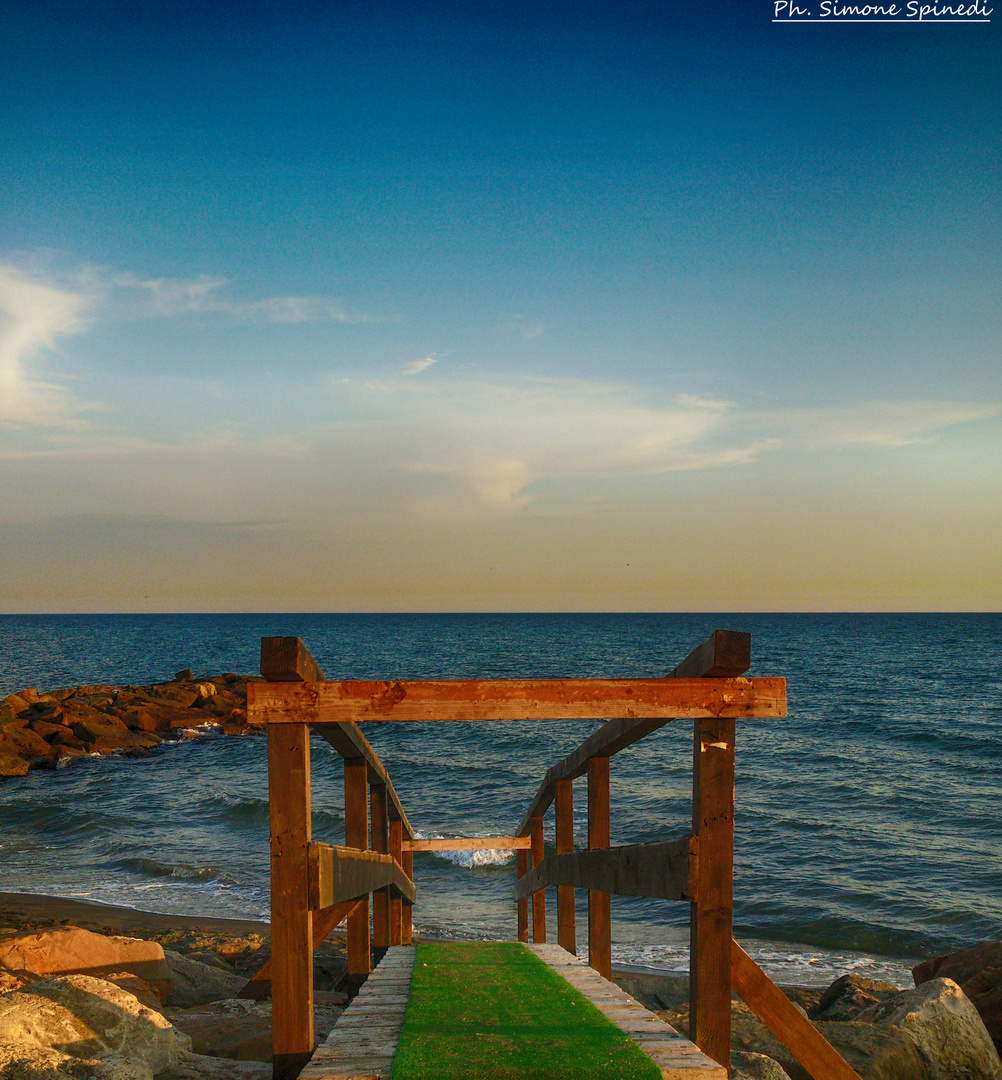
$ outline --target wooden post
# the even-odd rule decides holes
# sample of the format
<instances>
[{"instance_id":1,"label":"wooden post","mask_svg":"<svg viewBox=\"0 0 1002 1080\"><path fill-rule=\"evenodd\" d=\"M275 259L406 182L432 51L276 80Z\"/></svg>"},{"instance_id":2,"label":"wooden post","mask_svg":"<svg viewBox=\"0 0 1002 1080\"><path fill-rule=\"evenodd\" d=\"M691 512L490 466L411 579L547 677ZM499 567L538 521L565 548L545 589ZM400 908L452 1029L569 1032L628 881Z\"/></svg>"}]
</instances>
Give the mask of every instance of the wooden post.
<instances>
[{"instance_id":1,"label":"wooden post","mask_svg":"<svg viewBox=\"0 0 1002 1080\"><path fill-rule=\"evenodd\" d=\"M371 849L384 854L388 852L389 846L386 800L386 789L384 785L372 784L370 790ZM380 889L372 893L372 945L377 948L386 948L389 944L389 906L388 889Z\"/></svg>"},{"instance_id":2,"label":"wooden post","mask_svg":"<svg viewBox=\"0 0 1002 1080\"><path fill-rule=\"evenodd\" d=\"M588 762L588 849L604 849L609 847L611 842L610 815L610 769L608 757L592 757ZM589 889L588 901L589 925L589 965L605 978L611 980L611 893Z\"/></svg>"},{"instance_id":3,"label":"wooden post","mask_svg":"<svg viewBox=\"0 0 1002 1080\"><path fill-rule=\"evenodd\" d=\"M309 906L308 852L311 836L310 733L306 723L268 726L268 761L271 855L271 914L273 1070L274 1080L291 1080L297 1076L314 1051L313 950L313 921Z\"/></svg>"},{"instance_id":4,"label":"wooden post","mask_svg":"<svg viewBox=\"0 0 1002 1080\"><path fill-rule=\"evenodd\" d=\"M729 1068L731 1025L731 955L733 888L735 727L734 719L705 719L695 721L693 763L693 831L698 843L698 869L695 898L691 906L690 937L690 1037L703 1052L725 1067Z\"/></svg>"},{"instance_id":5,"label":"wooden post","mask_svg":"<svg viewBox=\"0 0 1002 1080\"><path fill-rule=\"evenodd\" d=\"M545 890L539 890L532 895L532 940L536 943L546 943ZM543 816L536 816L531 819L531 861L533 868L544 860L544 851Z\"/></svg>"},{"instance_id":6,"label":"wooden post","mask_svg":"<svg viewBox=\"0 0 1002 1080\"><path fill-rule=\"evenodd\" d=\"M570 853L574 851L573 828L573 779L563 779L556 782L555 807L555 845L557 854ZM569 953L576 953L575 900L575 889L571 886L557 886L557 922L558 944Z\"/></svg>"},{"instance_id":7,"label":"wooden post","mask_svg":"<svg viewBox=\"0 0 1002 1080\"><path fill-rule=\"evenodd\" d=\"M402 897L394 891L389 891L389 944L394 946L402 944ZM402 822L398 819L391 819L389 823L389 850L394 859L402 865Z\"/></svg>"},{"instance_id":8,"label":"wooden post","mask_svg":"<svg viewBox=\"0 0 1002 1080\"><path fill-rule=\"evenodd\" d=\"M517 900L517 939L521 942L529 942L528 897ZM522 877L529 871L529 850L519 848L516 852L516 871L518 879Z\"/></svg>"},{"instance_id":9,"label":"wooden post","mask_svg":"<svg viewBox=\"0 0 1002 1080\"><path fill-rule=\"evenodd\" d=\"M413 905L405 901L402 905L401 934L401 944L408 945L412 944ZM413 851L403 851L402 856L402 868L409 879L413 881Z\"/></svg>"},{"instance_id":10,"label":"wooden post","mask_svg":"<svg viewBox=\"0 0 1002 1080\"><path fill-rule=\"evenodd\" d=\"M344 763L345 805L345 846L365 850L368 846L367 769L364 758L345 758ZM371 969L369 915L369 902L366 896L347 918L347 971L349 975L368 975Z\"/></svg>"}]
</instances>

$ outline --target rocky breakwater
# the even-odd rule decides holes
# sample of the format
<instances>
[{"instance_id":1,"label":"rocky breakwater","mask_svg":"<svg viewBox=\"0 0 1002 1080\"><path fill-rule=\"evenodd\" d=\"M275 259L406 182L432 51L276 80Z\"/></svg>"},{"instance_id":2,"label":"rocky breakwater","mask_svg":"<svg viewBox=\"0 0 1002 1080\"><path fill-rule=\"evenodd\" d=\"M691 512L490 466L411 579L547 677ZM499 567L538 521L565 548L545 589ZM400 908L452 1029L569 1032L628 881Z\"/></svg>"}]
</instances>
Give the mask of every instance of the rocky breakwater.
<instances>
[{"instance_id":1,"label":"rocky breakwater","mask_svg":"<svg viewBox=\"0 0 1002 1080\"><path fill-rule=\"evenodd\" d=\"M78 757L96 753L143 753L167 739L178 739L208 725L219 726L225 734L246 734L246 684L251 678L230 673L196 680L190 670L179 671L172 682L140 686L84 686L45 692L32 688L19 691L0 701L0 777L22 776L33 768L62 768Z\"/></svg>"}]
</instances>

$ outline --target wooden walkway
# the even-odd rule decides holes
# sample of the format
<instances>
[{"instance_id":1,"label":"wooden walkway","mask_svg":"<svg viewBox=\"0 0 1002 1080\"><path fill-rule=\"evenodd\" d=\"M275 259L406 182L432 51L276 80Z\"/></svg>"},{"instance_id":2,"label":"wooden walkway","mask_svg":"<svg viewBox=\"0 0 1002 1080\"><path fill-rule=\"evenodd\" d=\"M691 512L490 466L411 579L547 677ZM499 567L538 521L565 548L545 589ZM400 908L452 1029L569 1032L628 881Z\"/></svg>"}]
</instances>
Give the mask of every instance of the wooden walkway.
<instances>
[{"instance_id":1,"label":"wooden walkway","mask_svg":"<svg viewBox=\"0 0 1002 1080\"><path fill-rule=\"evenodd\" d=\"M409 995L415 955L414 946L391 947L341 1018L330 1035L301 1074L301 1080L389 1080L403 1024ZM556 945L525 945L590 1001L656 1063L664 1080L726 1080L726 1070L699 1051L697 1047L619 988L593 971L575 956ZM476 1038L471 1032L471 1048Z\"/></svg>"}]
</instances>

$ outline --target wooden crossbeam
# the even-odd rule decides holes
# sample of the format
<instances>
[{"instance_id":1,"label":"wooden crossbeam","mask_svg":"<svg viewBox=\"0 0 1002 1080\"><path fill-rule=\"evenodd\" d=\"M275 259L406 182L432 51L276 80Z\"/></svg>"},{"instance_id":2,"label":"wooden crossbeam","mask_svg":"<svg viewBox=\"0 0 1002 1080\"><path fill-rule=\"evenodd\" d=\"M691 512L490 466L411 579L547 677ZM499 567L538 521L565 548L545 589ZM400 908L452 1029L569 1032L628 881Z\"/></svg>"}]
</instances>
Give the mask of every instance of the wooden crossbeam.
<instances>
[{"instance_id":1,"label":"wooden crossbeam","mask_svg":"<svg viewBox=\"0 0 1002 1080\"><path fill-rule=\"evenodd\" d=\"M786 706L785 678L662 679L556 679L373 681L292 683L262 682L248 684L248 722L254 724L310 723L315 724L373 721L393 722L500 721L569 719L655 719L666 722L672 719L722 717L784 717Z\"/></svg>"},{"instance_id":2,"label":"wooden crossbeam","mask_svg":"<svg viewBox=\"0 0 1002 1080\"><path fill-rule=\"evenodd\" d=\"M548 770L518 828L515 835L528 835L530 818L544 813L553 802L558 781L577 778L587 772L589 759L596 757L610 757L678 717L662 716L643 719L634 718L612 719L596 731L559 763ZM750 665L750 633L718 630L697 647L669 673L668 679L739 678ZM777 680L783 682L783 710L769 715L785 716L785 680Z\"/></svg>"},{"instance_id":3,"label":"wooden crossbeam","mask_svg":"<svg viewBox=\"0 0 1002 1080\"><path fill-rule=\"evenodd\" d=\"M531 838L527 837L483 837L461 838L428 838L403 840L403 851L419 852L438 851L515 850L527 850L531 848Z\"/></svg>"},{"instance_id":4,"label":"wooden crossbeam","mask_svg":"<svg viewBox=\"0 0 1002 1080\"><path fill-rule=\"evenodd\" d=\"M320 909L349 900L360 898L378 889L389 887L411 904L415 899L415 887L399 864L391 855L311 842L309 849L309 896L311 909Z\"/></svg>"},{"instance_id":5,"label":"wooden crossbeam","mask_svg":"<svg viewBox=\"0 0 1002 1080\"><path fill-rule=\"evenodd\" d=\"M731 942L731 967L733 987L748 1006L790 1052L814 1080L860 1080L859 1075L825 1039L807 1018L803 1016L786 996L758 966L736 941Z\"/></svg>"},{"instance_id":6,"label":"wooden crossbeam","mask_svg":"<svg viewBox=\"0 0 1002 1080\"><path fill-rule=\"evenodd\" d=\"M356 899L312 912L313 932L313 949L316 950L336 927L350 914L361 901ZM261 1001L267 1000L272 993L271 968L270 958L262 966L248 981L236 997L246 999Z\"/></svg>"},{"instance_id":7,"label":"wooden crossbeam","mask_svg":"<svg viewBox=\"0 0 1002 1080\"><path fill-rule=\"evenodd\" d=\"M517 900L550 886L571 886L622 895L631 895L678 900L690 900L697 876L697 844L694 837L687 836L677 840L609 848L578 851L548 856L515 883L515 896Z\"/></svg>"},{"instance_id":8,"label":"wooden crossbeam","mask_svg":"<svg viewBox=\"0 0 1002 1080\"><path fill-rule=\"evenodd\" d=\"M319 724L304 718L300 721L313 723L313 729L345 759L363 759L366 763L369 783L386 787L389 819L401 821L405 837L413 837L414 833L387 772L376 753L355 723L351 722ZM325 680L323 673L305 645L298 637L263 637L261 644L260 674L269 682L288 683L316 682Z\"/></svg>"}]
</instances>

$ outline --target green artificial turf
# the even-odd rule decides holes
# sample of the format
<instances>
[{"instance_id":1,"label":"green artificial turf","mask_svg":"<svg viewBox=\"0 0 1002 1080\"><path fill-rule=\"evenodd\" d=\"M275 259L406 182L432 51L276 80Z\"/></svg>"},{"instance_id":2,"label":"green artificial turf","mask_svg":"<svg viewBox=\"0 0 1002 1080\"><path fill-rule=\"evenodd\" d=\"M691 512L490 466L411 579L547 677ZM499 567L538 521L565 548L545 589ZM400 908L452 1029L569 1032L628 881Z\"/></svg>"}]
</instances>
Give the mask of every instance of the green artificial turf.
<instances>
[{"instance_id":1,"label":"green artificial turf","mask_svg":"<svg viewBox=\"0 0 1002 1080\"><path fill-rule=\"evenodd\" d=\"M418 943L409 1002L391 1080L568 1080L588 1077L601 1080L660 1080L660 1070L634 1043L581 994L531 952L517 943Z\"/></svg>"}]
</instances>

